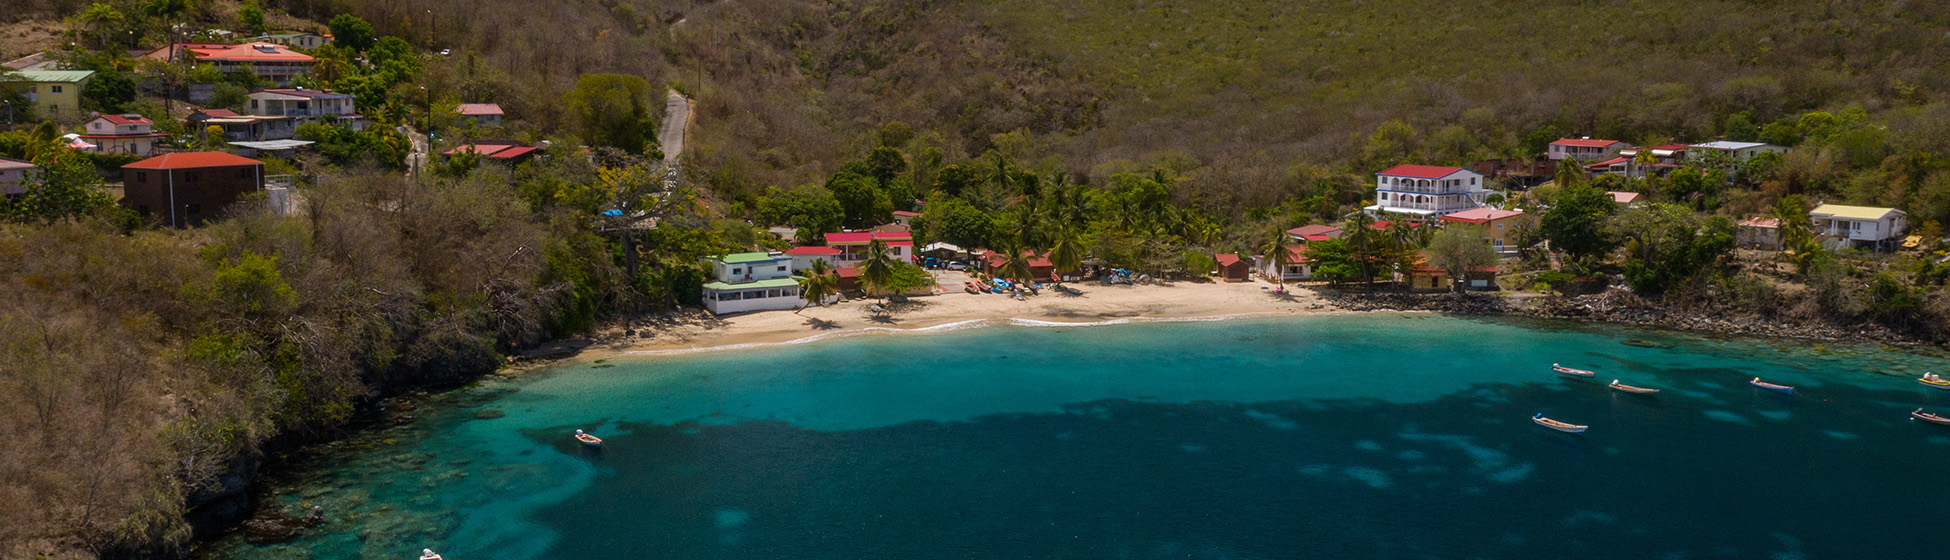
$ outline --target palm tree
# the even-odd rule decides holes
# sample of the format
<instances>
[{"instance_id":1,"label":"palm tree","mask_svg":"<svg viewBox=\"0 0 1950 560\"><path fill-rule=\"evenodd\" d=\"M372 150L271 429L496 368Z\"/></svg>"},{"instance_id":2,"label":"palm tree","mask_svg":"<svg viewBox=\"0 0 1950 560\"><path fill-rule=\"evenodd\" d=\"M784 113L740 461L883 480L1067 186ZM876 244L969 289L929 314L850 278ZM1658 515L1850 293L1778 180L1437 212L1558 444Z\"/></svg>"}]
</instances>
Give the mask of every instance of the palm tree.
<instances>
[{"instance_id":1,"label":"palm tree","mask_svg":"<svg viewBox=\"0 0 1950 560\"><path fill-rule=\"evenodd\" d=\"M862 282L875 291L880 291L892 281L894 272L893 268L896 263L888 254L888 248L885 241L880 239L871 239L868 248L868 255L860 267L861 277Z\"/></svg>"},{"instance_id":2,"label":"palm tree","mask_svg":"<svg viewBox=\"0 0 1950 560\"><path fill-rule=\"evenodd\" d=\"M833 273L832 267L823 259L816 259L806 271L806 275L800 279L801 297L810 305L824 306L824 301L838 292L837 280ZM801 313L804 307L795 310L795 314Z\"/></svg>"},{"instance_id":3,"label":"palm tree","mask_svg":"<svg viewBox=\"0 0 1950 560\"><path fill-rule=\"evenodd\" d=\"M1347 221L1344 230L1344 237L1352 255L1357 262L1357 268L1364 282L1371 290L1374 277L1373 258L1377 253L1377 242L1375 229L1371 227L1376 220L1365 212L1355 212Z\"/></svg>"},{"instance_id":4,"label":"palm tree","mask_svg":"<svg viewBox=\"0 0 1950 560\"><path fill-rule=\"evenodd\" d=\"M1057 227L1056 243L1049 253L1048 257L1055 272L1060 276L1062 272L1076 270L1081 266L1084 253L1075 231L1074 227L1064 224Z\"/></svg>"},{"instance_id":5,"label":"palm tree","mask_svg":"<svg viewBox=\"0 0 1950 560\"><path fill-rule=\"evenodd\" d=\"M1028 282L1032 280L1033 274L1029 261L1030 252L1019 238L1003 242L1001 250L1007 260L997 272L998 276L1018 282Z\"/></svg>"},{"instance_id":6,"label":"palm tree","mask_svg":"<svg viewBox=\"0 0 1950 560\"><path fill-rule=\"evenodd\" d=\"M93 4L77 17L84 22L98 34L98 48L106 50L108 46L106 37L110 29L120 25L124 20L124 16L112 5L100 2Z\"/></svg>"},{"instance_id":7,"label":"palm tree","mask_svg":"<svg viewBox=\"0 0 1950 560\"><path fill-rule=\"evenodd\" d=\"M58 128L50 121L44 121L29 134L23 150L23 157L30 162L35 162L43 155L51 153L60 148L61 135Z\"/></svg>"},{"instance_id":8,"label":"palm tree","mask_svg":"<svg viewBox=\"0 0 1950 560\"><path fill-rule=\"evenodd\" d=\"M1273 276L1280 292L1284 292L1284 273L1287 266L1295 262L1293 253L1287 247L1288 238L1285 231L1275 226L1268 242L1259 249L1268 261L1273 264Z\"/></svg>"}]
</instances>

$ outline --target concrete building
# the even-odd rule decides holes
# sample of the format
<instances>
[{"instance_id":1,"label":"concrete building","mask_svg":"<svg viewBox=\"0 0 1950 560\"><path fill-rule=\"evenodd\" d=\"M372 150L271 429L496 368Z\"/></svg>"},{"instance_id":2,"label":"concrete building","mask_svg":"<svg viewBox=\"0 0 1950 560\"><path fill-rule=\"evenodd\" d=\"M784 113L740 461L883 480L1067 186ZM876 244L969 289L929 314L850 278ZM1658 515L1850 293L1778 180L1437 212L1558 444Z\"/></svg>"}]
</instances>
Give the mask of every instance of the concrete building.
<instances>
[{"instance_id":1,"label":"concrete building","mask_svg":"<svg viewBox=\"0 0 1950 560\"><path fill-rule=\"evenodd\" d=\"M152 155L158 140L166 135L154 132L152 121L139 114L123 114L121 115L101 115L84 124L84 133L78 137L96 146L93 151L99 153Z\"/></svg>"},{"instance_id":2,"label":"concrete building","mask_svg":"<svg viewBox=\"0 0 1950 560\"><path fill-rule=\"evenodd\" d=\"M1398 165L1376 173L1376 204L1363 209L1372 215L1394 214L1418 217L1437 217L1455 212L1482 207L1489 192L1480 173L1457 167L1414 165Z\"/></svg>"},{"instance_id":3,"label":"concrete building","mask_svg":"<svg viewBox=\"0 0 1950 560\"><path fill-rule=\"evenodd\" d=\"M293 51L288 46L267 42L253 42L244 44L210 43L175 43L152 51L145 57L166 61L178 61L187 59L199 64L210 64L222 72L250 72L267 81L286 87L297 78L308 76L315 61L314 57Z\"/></svg>"},{"instance_id":4,"label":"concrete building","mask_svg":"<svg viewBox=\"0 0 1950 560\"><path fill-rule=\"evenodd\" d=\"M123 166L124 192L122 205L153 221L176 227L188 227L216 218L247 195L264 189L264 165L256 160L221 152L186 152L162 155Z\"/></svg>"},{"instance_id":5,"label":"concrete building","mask_svg":"<svg viewBox=\"0 0 1950 560\"><path fill-rule=\"evenodd\" d=\"M16 107L13 118L16 123L28 122L28 111L41 119L72 122L82 119L86 116L81 107L81 92L95 72L87 70L27 70L15 72L19 80L0 83L0 87L5 87L20 92L28 101L29 107Z\"/></svg>"},{"instance_id":6,"label":"concrete building","mask_svg":"<svg viewBox=\"0 0 1950 560\"><path fill-rule=\"evenodd\" d=\"M1548 145L1546 156L1553 161L1572 159L1582 162L1592 162L1616 157L1621 150L1631 147L1628 143L1614 140L1585 138L1573 139L1568 138L1555 141Z\"/></svg>"},{"instance_id":7,"label":"concrete building","mask_svg":"<svg viewBox=\"0 0 1950 560\"><path fill-rule=\"evenodd\" d=\"M469 103L459 105L453 110L456 114L471 121L479 128L496 128L501 127L504 115L503 111L497 104L487 103Z\"/></svg>"},{"instance_id":8,"label":"concrete building","mask_svg":"<svg viewBox=\"0 0 1950 560\"><path fill-rule=\"evenodd\" d=\"M1790 149L1786 147L1756 142L1716 141L1706 143L1689 145L1685 156L1693 161L1709 157L1714 154L1724 154L1731 163L1742 163L1755 156L1764 153L1784 154Z\"/></svg>"},{"instance_id":9,"label":"concrete building","mask_svg":"<svg viewBox=\"0 0 1950 560\"><path fill-rule=\"evenodd\" d=\"M1506 210L1490 208L1479 208L1445 215L1441 217L1446 227L1470 227L1481 228L1492 247L1500 256L1514 256L1520 249L1520 237L1523 231L1529 230L1534 231L1540 222L1537 216L1528 214L1521 210Z\"/></svg>"},{"instance_id":10,"label":"concrete building","mask_svg":"<svg viewBox=\"0 0 1950 560\"><path fill-rule=\"evenodd\" d=\"M1906 227L1907 213L1891 208L1822 204L1810 211L1813 233L1824 238L1828 246L1835 247L1870 248L1876 250L1892 249L1902 240Z\"/></svg>"},{"instance_id":11,"label":"concrete building","mask_svg":"<svg viewBox=\"0 0 1950 560\"><path fill-rule=\"evenodd\" d=\"M26 179L26 174L36 166L29 162L0 157L0 195L11 196L25 193Z\"/></svg>"},{"instance_id":12,"label":"concrete building","mask_svg":"<svg viewBox=\"0 0 1950 560\"><path fill-rule=\"evenodd\" d=\"M799 280L794 274L792 257L778 252L749 252L708 258L704 261L710 265L715 281L705 284L701 290L705 308L715 314L722 314L769 310L793 310L807 305L799 293Z\"/></svg>"}]
</instances>

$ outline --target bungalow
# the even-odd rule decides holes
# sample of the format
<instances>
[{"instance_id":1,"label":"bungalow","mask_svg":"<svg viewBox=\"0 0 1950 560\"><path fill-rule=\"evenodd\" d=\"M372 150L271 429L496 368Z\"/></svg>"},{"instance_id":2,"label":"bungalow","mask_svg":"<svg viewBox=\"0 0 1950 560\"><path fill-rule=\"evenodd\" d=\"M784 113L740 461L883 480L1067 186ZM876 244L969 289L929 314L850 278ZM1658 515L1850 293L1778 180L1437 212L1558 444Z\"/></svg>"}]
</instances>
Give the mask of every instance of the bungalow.
<instances>
[{"instance_id":1,"label":"bungalow","mask_svg":"<svg viewBox=\"0 0 1950 560\"><path fill-rule=\"evenodd\" d=\"M1412 290L1421 291L1451 291L1454 287L1451 276L1445 269L1431 265L1427 254L1422 254L1414 265L1409 268L1405 274L1398 274L1399 279ZM1470 268L1464 279L1464 288L1472 290L1490 290L1496 288L1495 278L1498 268L1493 265Z\"/></svg>"},{"instance_id":2,"label":"bungalow","mask_svg":"<svg viewBox=\"0 0 1950 560\"><path fill-rule=\"evenodd\" d=\"M440 153L444 161L457 154L474 153L489 161L503 162L512 164L525 162L535 157L542 148L538 146L530 146L517 141L507 140L479 139Z\"/></svg>"},{"instance_id":3,"label":"bungalow","mask_svg":"<svg viewBox=\"0 0 1950 560\"><path fill-rule=\"evenodd\" d=\"M794 260L792 265L794 270L809 270L815 261L825 261L830 266L837 267L838 257L842 252L839 248L823 246L799 246L783 252Z\"/></svg>"},{"instance_id":4,"label":"bungalow","mask_svg":"<svg viewBox=\"0 0 1950 560\"><path fill-rule=\"evenodd\" d=\"M466 103L456 106L454 113L470 121L476 126L482 128L497 128L501 126L504 114L502 109L497 104L489 103Z\"/></svg>"},{"instance_id":5,"label":"bungalow","mask_svg":"<svg viewBox=\"0 0 1950 560\"><path fill-rule=\"evenodd\" d=\"M253 42L244 44L206 43L174 43L155 50L144 56L153 59L169 61L187 58L199 64L210 64L224 72L250 72L267 81L283 86L289 86L294 79L308 76L311 68L316 62L313 57L293 51L287 46L269 42Z\"/></svg>"},{"instance_id":6,"label":"bungalow","mask_svg":"<svg viewBox=\"0 0 1950 560\"><path fill-rule=\"evenodd\" d=\"M1751 217L1737 222L1736 239L1738 246L1748 248L1766 250L1779 250L1783 247L1779 229L1780 220L1776 218Z\"/></svg>"},{"instance_id":7,"label":"bungalow","mask_svg":"<svg viewBox=\"0 0 1950 560\"><path fill-rule=\"evenodd\" d=\"M1047 257L1047 253L1039 254L1025 250L1022 254L1027 257L1031 280L1038 281L1051 281L1054 277L1054 266ZM1000 276L1002 268L1008 263L1009 259L1007 255L998 251L985 250L981 258L984 265L985 272L991 276Z\"/></svg>"},{"instance_id":8,"label":"bungalow","mask_svg":"<svg viewBox=\"0 0 1950 560\"><path fill-rule=\"evenodd\" d=\"M903 262L910 262L913 258L914 245L911 233L907 232L836 232L824 234L827 246L839 249L841 253L830 263L837 267L853 267L866 259L871 241L878 240L885 242L889 256Z\"/></svg>"},{"instance_id":9,"label":"bungalow","mask_svg":"<svg viewBox=\"0 0 1950 560\"><path fill-rule=\"evenodd\" d=\"M153 122L139 114L123 114L121 115L101 115L85 124L83 133L79 137L95 145L94 152L101 153L148 155L154 153L157 139L167 135L153 131Z\"/></svg>"},{"instance_id":10,"label":"bungalow","mask_svg":"<svg viewBox=\"0 0 1950 560\"><path fill-rule=\"evenodd\" d=\"M1549 144L1546 155L1548 159L1555 161L1570 159L1581 161L1596 161L1615 157L1621 150L1631 147L1627 143L1615 140L1601 139L1593 139L1588 137L1574 139L1568 138L1558 140Z\"/></svg>"},{"instance_id":11,"label":"bungalow","mask_svg":"<svg viewBox=\"0 0 1950 560\"><path fill-rule=\"evenodd\" d=\"M258 161L222 152L185 152L161 155L123 166L124 190L122 205L142 216L175 227L194 225L215 217L250 193L265 190L264 164Z\"/></svg>"},{"instance_id":12,"label":"bungalow","mask_svg":"<svg viewBox=\"0 0 1950 560\"><path fill-rule=\"evenodd\" d=\"M1757 155L1764 153L1785 154L1790 148L1764 143L1728 141L1716 141L1706 143L1690 145L1686 153L1688 159L1696 160L1706 158L1713 154L1723 154L1733 163L1742 163Z\"/></svg>"},{"instance_id":13,"label":"bungalow","mask_svg":"<svg viewBox=\"0 0 1950 560\"><path fill-rule=\"evenodd\" d=\"M1371 215L1396 214L1424 217L1435 217L1458 211L1482 207L1489 192L1481 174L1463 168L1403 164L1376 173L1377 203L1364 209Z\"/></svg>"},{"instance_id":14,"label":"bungalow","mask_svg":"<svg viewBox=\"0 0 1950 560\"><path fill-rule=\"evenodd\" d=\"M1441 218L1448 227L1480 227L1494 250L1501 256L1511 256L1517 253L1521 242L1520 238L1521 232L1535 229L1539 223L1538 218L1521 210L1506 210L1490 208L1479 208L1446 215Z\"/></svg>"},{"instance_id":15,"label":"bungalow","mask_svg":"<svg viewBox=\"0 0 1950 560\"><path fill-rule=\"evenodd\" d=\"M1892 208L1870 207L1822 204L1810 211L1814 233L1832 240L1828 245L1840 247L1861 247L1866 246L1879 250L1892 247L1902 239L1906 226L1906 212Z\"/></svg>"},{"instance_id":16,"label":"bungalow","mask_svg":"<svg viewBox=\"0 0 1950 560\"><path fill-rule=\"evenodd\" d=\"M1269 255L1259 257L1256 266L1260 274L1270 280L1293 281L1311 279L1314 268L1312 261L1305 254L1310 248L1306 245L1295 245L1286 247L1289 252L1289 263L1283 268L1276 267L1273 258Z\"/></svg>"},{"instance_id":17,"label":"bungalow","mask_svg":"<svg viewBox=\"0 0 1950 560\"><path fill-rule=\"evenodd\" d=\"M21 94L26 100L31 108L36 116L45 119L71 122L83 116L81 109L81 92L95 72L87 70L23 70L12 74L18 78L6 82L4 86ZM28 114L12 115L16 122L26 122Z\"/></svg>"},{"instance_id":18,"label":"bungalow","mask_svg":"<svg viewBox=\"0 0 1950 560\"><path fill-rule=\"evenodd\" d=\"M1252 267L1250 263L1236 254L1219 254L1214 256L1217 264L1216 274L1222 281L1231 282L1243 282L1249 279Z\"/></svg>"},{"instance_id":19,"label":"bungalow","mask_svg":"<svg viewBox=\"0 0 1950 560\"><path fill-rule=\"evenodd\" d=\"M705 262L711 267L715 280L702 286L702 297L705 308L714 314L722 314L768 310L790 310L802 307L806 304L799 294L799 279L793 275L792 257L776 252L749 252L706 258Z\"/></svg>"},{"instance_id":20,"label":"bungalow","mask_svg":"<svg viewBox=\"0 0 1950 560\"><path fill-rule=\"evenodd\" d=\"M1340 228L1332 226L1315 224L1298 227L1286 231L1287 235L1297 241L1303 243L1310 241L1322 241L1328 239L1340 238L1343 232Z\"/></svg>"},{"instance_id":21,"label":"bungalow","mask_svg":"<svg viewBox=\"0 0 1950 560\"><path fill-rule=\"evenodd\" d=\"M0 158L0 195L12 196L25 193L26 175L29 170L35 168L34 164L24 161L5 158Z\"/></svg>"}]
</instances>

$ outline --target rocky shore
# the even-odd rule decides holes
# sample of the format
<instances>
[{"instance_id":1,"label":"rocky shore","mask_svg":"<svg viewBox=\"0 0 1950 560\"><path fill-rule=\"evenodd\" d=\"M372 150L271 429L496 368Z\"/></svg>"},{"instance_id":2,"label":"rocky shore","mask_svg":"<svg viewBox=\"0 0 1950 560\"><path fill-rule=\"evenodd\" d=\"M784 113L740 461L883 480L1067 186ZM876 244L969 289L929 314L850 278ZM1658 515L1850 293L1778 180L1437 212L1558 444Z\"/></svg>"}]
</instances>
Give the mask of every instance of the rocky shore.
<instances>
[{"instance_id":1,"label":"rocky shore","mask_svg":"<svg viewBox=\"0 0 1950 560\"><path fill-rule=\"evenodd\" d=\"M1577 296L1545 296L1519 297L1477 293L1464 294L1380 292L1369 294L1356 291L1322 291L1323 296L1335 306L1356 311L1426 311L1462 315L1493 315L1575 320L1731 335L1856 342L1877 341L1890 344L1925 344L1929 342L1873 324L1839 325L1826 322L1770 318L1723 308L1684 308L1650 300L1629 291L1614 288L1597 294Z\"/></svg>"}]
</instances>

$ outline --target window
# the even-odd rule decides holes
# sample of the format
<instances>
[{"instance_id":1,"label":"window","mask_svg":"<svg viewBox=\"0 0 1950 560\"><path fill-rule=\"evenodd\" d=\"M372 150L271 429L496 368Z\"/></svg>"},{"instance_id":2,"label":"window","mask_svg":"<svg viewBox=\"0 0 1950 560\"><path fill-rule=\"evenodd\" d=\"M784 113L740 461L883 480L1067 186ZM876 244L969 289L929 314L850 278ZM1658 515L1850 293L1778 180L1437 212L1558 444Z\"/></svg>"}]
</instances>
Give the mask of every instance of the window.
<instances>
[{"instance_id":1,"label":"window","mask_svg":"<svg viewBox=\"0 0 1950 560\"><path fill-rule=\"evenodd\" d=\"M767 290L766 297L780 297L780 290L775 288Z\"/></svg>"},{"instance_id":2,"label":"window","mask_svg":"<svg viewBox=\"0 0 1950 560\"><path fill-rule=\"evenodd\" d=\"M740 299L740 292L728 292L720 294L719 299L721 301L736 301Z\"/></svg>"},{"instance_id":3,"label":"window","mask_svg":"<svg viewBox=\"0 0 1950 560\"><path fill-rule=\"evenodd\" d=\"M787 271L787 266L778 266L776 271L783 272Z\"/></svg>"},{"instance_id":4,"label":"window","mask_svg":"<svg viewBox=\"0 0 1950 560\"><path fill-rule=\"evenodd\" d=\"M59 93L63 93L63 86L59 85L52 85L49 92L58 94Z\"/></svg>"},{"instance_id":5,"label":"window","mask_svg":"<svg viewBox=\"0 0 1950 560\"><path fill-rule=\"evenodd\" d=\"M252 168L247 167L243 167L238 169L238 177L247 179L252 177Z\"/></svg>"},{"instance_id":6,"label":"window","mask_svg":"<svg viewBox=\"0 0 1950 560\"><path fill-rule=\"evenodd\" d=\"M743 268L733 268L731 271L732 274L735 275L743 274Z\"/></svg>"},{"instance_id":7,"label":"window","mask_svg":"<svg viewBox=\"0 0 1950 560\"><path fill-rule=\"evenodd\" d=\"M136 181L140 183L148 181L147 177L146 172L136 172Z\"/></svg>"},{"instance_id":8,"label":"window","mask_svg":"<svg viewBox=\"0 0 1950 560\"><path fill-rule=\"evenodd\" d=\"M101 123L99 121L92 123L92 125L93 129L99 131L101 128Z\"/></svg>"},{"instance_id":9,"label":"window","mask_svg":"<svg viewBox=\"0 0 1950 560\"><path fill-rule=\"evenodd\" d=\"M146 205L138 205L137 210L138 214L144 216L148 216L150 213L150 208Z\"/></svg>"}]
</instances>

